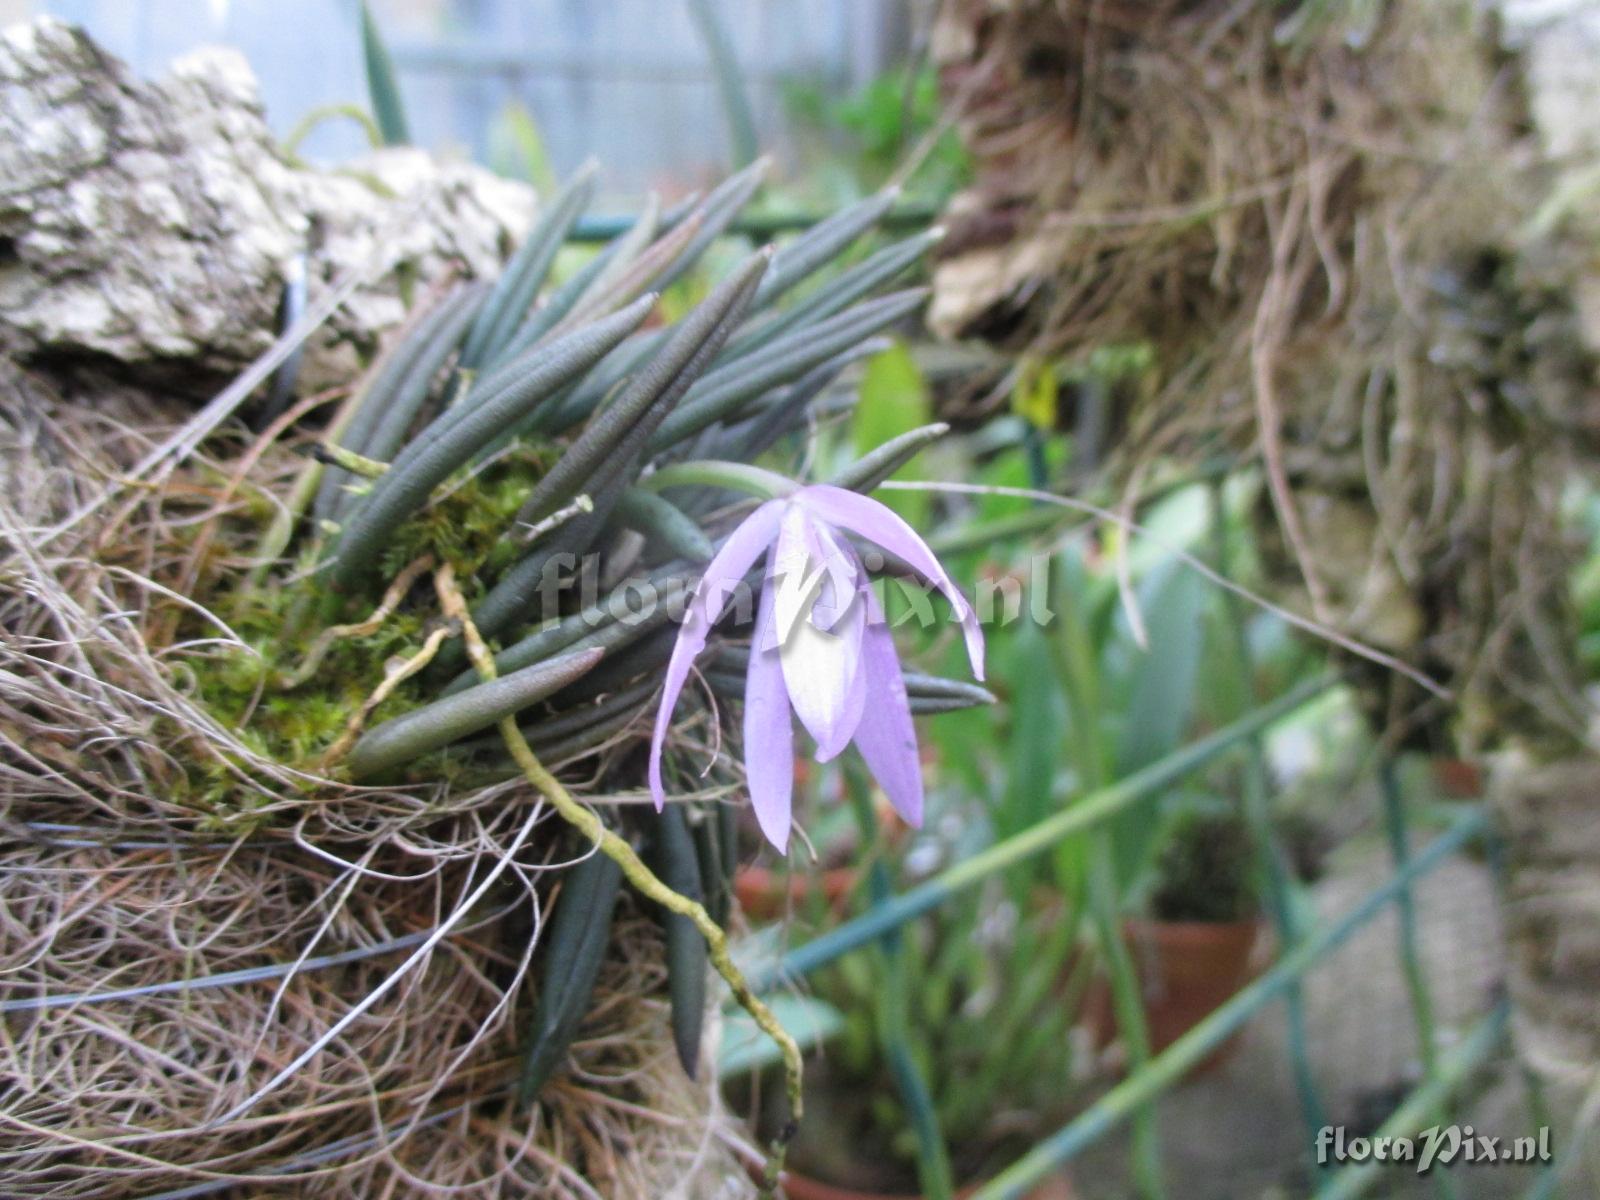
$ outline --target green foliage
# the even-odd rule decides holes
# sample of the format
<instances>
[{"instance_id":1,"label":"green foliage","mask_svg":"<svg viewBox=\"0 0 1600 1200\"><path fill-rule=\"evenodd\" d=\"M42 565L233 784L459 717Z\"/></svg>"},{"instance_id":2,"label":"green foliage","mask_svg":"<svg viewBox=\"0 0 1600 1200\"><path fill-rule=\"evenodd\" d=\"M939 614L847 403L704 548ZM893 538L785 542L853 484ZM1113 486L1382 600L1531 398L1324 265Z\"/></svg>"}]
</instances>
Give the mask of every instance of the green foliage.
<instances>
[{"instance_id":1,"label":"green foliage","mask_svg":"<svg viewBox=\"0 0 1600 1200\"><path fill-rule=\"evenodd\" d=\"M538 1000L520 1074L517 1095L518 1105L530 1104L564 1058L586 1015L609 941L613 915L622 882L619 866L604 854L592 851L564 876L564 885L548 935L548 945L542 960Z\"/></svg>"},{"instance_id":2,"label":"green foliage","mask_svg":"<svg viewBox=\"0 0 1600 1200\"><path fill-rule=\"evenodd\" d=\"M723 1013L723 1027L718 1059L718 1075L724 1079L732 1079L753 1072L760 1072L779 1065L779 1049L742 1009L731 1008ZM840 1032L844 1025L844 1017L837 1008L815 997L802 995L777 994L768 1003L775 1016L805 1050L826 1042Z\"/></svg>"},{"instance_id":3,"label":"green foliage","mask_svg":"<svg viewBox=\"0 0 1600 1200\"><path fill-rule=\"evenodd\" d=\"M1581 669L1586 680L1592 681L1600 677L1600 494L1588 487L1576 488L1568 503L1571 514L1569 521L1575 541L1582 549L1569 584L1573 611L1578 625L1578 641Z\"/></svg>"},{"instance_id":4,"label":"green foliage","mask_svg":"<svg viewBox=\"0 0 1600 1200\"><path fill-rule=\"evenodd\" d=\"M1078 1012L1069 987L1076 932L1068 921L1043 919L1041 909L1020 910L988 890L951 899L928 919L902 930L896 943L849 957L813 977L814 996L844 1015L842 1028L829 1041L823 1072L829 1091L818 1099L852 1130L853 1151L868 1163L899 1162L899 1177L882 1183L898 1192L927 1185L931 1130L946 1144L957 1183L981 1177L1014 1158L1028 1144L1028 1136L1009 1124L1009 1116L1025 1111L1044 1123L1060 1119L1070 1110L1083 1069L1070 1031ZM951 857L963 856L960 842L946 848Z\"/></svg>"},{"instance_id":5,"label":"green foliage","mask_svg":"<svg viewBox=\"0 0 1600 1200\"><path fill-rule=\"evenodd\" d=\"M930 66L913 71L899 66L874 79L853 94L841 98L825 85L806 82L789 84L784 95L791 115L802 125L826 137L835 160L843 160L861 188L872 189L882 185L923 139L940 130L942 115L937 75ZM907 182L907 187L934 197L948 196L971 180L971 161L954 129L942 129L925 161Z\"/></svg>"},{"instance_id":6,"label":"green foliage","mask_svg":"<svg viewBox=\"0 0 1600 1200\"><path fill-rule=\"evenodd\" d=\"M542 195L553 194L557 186L556 173L550 161L543 136L533 115L524 103L516 97L510 97L505 103L490 128L488 158L491 169L506 177L526 180Z\"/></svg>"},{"instance_id":7,"label":"green foliage","mask_svg":"<svg viewBox=\"0 0 1600 1200\"><path fill-rule=\"evenodd\" d=\"M507 565L514 549L505 535L531 487L530 480L537 477L553 455L550 449L532 442L520 443L483 471L463 471L442 486L430 503L413 514L396 529L380 553L380 575L390 579L406 565L425 553L452 565L471 599L482 587L481 580Z\"/></svg>"},{"instance_id":8,"label":"green foliage","mask_svg":"<svg viewBox=\"0 0 1600 1200\"><path fill-rule=\"evenodd\" d=\"M931 418L931 404L927 384L909 349L900 341L868 361L863 374L853 420L853 441L857 455L865 455L895 438L927 424ZM926 520L930 502L929 494L917 492L887 492L880 499L916 527ZM911 460L892 473L890 479L914 478L917 473Z\"/></svg>"},{"instance_id":9,"label":"green foliage","mask_svg":"<svg viewBox=\"0 0 1600 1200\"><path fill-rule=\"evenodd\" d=\"M1151 911L1162 920L1224 922L1247 919L1260 911L1256 883L1256 853L1247 824L1225 805L1196 806L1175 821L1159 860L1156 883L1151 898Z\"/></svg>"},{"instance_id":10,"label":"green foliage","mask_svg":"<svg viewBox=\"0 0 1600 1200\"><path fill-rule=\"evenodd\" d=\"M704 1021L709 957L707 943L689 917L663 912L660 916L665 942L672 1029L680 1064L691 1078L696 1074ZM700 858L680 803L667 806L651 829L650 865L662 881L679 895L704 903L707 891Z\"/></svg>"},{"instance_id":11,"label":"green foliage","mask_svg":"<svg viewBox=\"0 0 1600 1200\"><path fill-rule=\"evenodd\" d=\"M914 313L926 296L914 290L874 299L870 294L915 263L932 239L911 238L823 290L813 281L869 234L894 198L882 195L845 208L772 253L739 253L740 264L709 290L694 273L763 184L764 163L726 180L688 213L648 214L563 279L564 246L593 189L585 172L556 199L494 284L460 288L419 319L325 432L325 453L306 464L287 504L256 506L261 562L241 582L202 598L248 646L185 656L190 695L244 747L197 755L172 792L221 833L247 833L271 818L269 798L286 786L360 803L318 779L474 779L532 769L511 760L490 726L515 719L537 754L580 756L638 730L665 656L665 622L639 630L619 619L583 628L597 606L583 574L544 573L557 555L594 556L618 597L650 580L629 525L644 526L660 554L703 560L738 514L723 503L727 473L762 474L785 494L794 482L757 469L740 448L754 422L774 439L804 424L817 394L806 382L876 348L874 334ZM612 858L595 855L563 877L519 1094L526 1101L560 1066L585 1014L607 942L617 886ZM727 830L675 809L657 825L658 867L677 892L725 913L734 851ZM675 914L665 921L673 1027L685 1069L697 1062L710 932ZM873 405L883 443L856 463L866 488L944 431L909 428L901 380ZM512 642L531 659L487 682L468 674L448 568L482 635ZM391 68L363 8L374 108L389 137L405 134ZM913 702L936 711L992 700L982 689L940 679L908 679ZM301 769L301 782L254 788L250 776L267 762ZM556 613L538 611L525 585L552 583ZM653 494L647 482L678 471L670 500ZM658 294L677 286L687 306L675 311ZM697 573L673 563L680 592ZM797 392L773 414L771 393ZM212 640L192 614L194 642ZM706 459L721 475L693 478Z\"/></svg>"},{"instance_id":12,"label":"green foliage","mask_svg":"<svg viewBox=\"0 0 1600 1200\"><path fill-rule=\"evenodd\" d=\"M753 114L742 72L715 0L689 0L689 11L700 33L711 61L720 99L729 128L733 165L742 168L754 161L759 148Z\"/></svg>"},{"instance_id":13,"label":"green foliage","mask_svg":"<svg viewBox=\"0 0 1600 1200\"><path fill-rule=\"evenodd\" d=\"M371 109L385 144L391 146L410 144L410 134L392 60L367 3L363 0L360 13L363 54Z\"/></svg>"}]
</instances>

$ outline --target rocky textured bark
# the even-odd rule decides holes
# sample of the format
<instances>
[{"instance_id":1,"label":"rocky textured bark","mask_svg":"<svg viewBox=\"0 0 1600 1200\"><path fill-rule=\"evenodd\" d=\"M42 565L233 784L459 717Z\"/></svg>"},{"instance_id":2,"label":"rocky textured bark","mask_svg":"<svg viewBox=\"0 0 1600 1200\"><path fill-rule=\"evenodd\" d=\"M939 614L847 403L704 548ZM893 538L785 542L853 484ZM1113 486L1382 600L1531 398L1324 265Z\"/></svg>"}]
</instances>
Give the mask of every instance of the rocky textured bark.
<instances>
[{"instance_id":1,"label":"rocky textured bark","mask_svg":"<svg viewBox=\"0 0 1600 1200\"><path fill-rule=\"evenodd\" d=\"M178 61L167 79L145 83L73 27L43 18L0 34L0 349L23 359L89 357L135 367L182 364L193 374L235 372L271 344L284 285L303 256L311 301L352 274L361 282L308 345L302 376L310 387L347 379L381 334L402 320L407 290L456 274L493 274L503 247L527 228L535 204L531 190L464 163L443 163L416 149L385 149L336 171L317 171L297 162L278 145L267 128L253 75L240 55L211 49Z\"/></svg>"}]
</instances>

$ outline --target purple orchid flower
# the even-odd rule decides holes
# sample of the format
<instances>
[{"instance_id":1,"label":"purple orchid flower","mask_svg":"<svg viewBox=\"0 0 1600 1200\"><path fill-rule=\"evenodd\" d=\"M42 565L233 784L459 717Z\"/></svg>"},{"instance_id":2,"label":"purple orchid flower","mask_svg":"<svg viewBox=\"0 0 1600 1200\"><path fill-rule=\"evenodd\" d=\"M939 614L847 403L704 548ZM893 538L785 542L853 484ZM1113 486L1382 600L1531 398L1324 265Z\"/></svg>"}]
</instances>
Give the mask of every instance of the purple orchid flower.
<instances>
[{"instance_id":1,"label":"purple orchid flower","mask_svg":"<svg viewBox=\"0 0 1600 1200\"><path fill-rule=\"evenodd\" d=\"M665 802L660 763L666 731L692 665L736 590L761 554L768 553L767 585L762 589L746 681L744 713L745 760L752 804L763 833L780 852L785 852L791 824L793 777L792 709L816 743L816 760L826 763L853 741L896 810L913 827L922 822L923 790L916 738L896 648L865 568L843 531L870 540L933 582L948 599L961 623L974 676L983 680L983 637L975 613L920 536L895 512L873 499L832 486L812 485L761 505L731 533L707 567L674 645L654 730L649 768L650 787L658 812Z\"/></svg>"}]
</instances>

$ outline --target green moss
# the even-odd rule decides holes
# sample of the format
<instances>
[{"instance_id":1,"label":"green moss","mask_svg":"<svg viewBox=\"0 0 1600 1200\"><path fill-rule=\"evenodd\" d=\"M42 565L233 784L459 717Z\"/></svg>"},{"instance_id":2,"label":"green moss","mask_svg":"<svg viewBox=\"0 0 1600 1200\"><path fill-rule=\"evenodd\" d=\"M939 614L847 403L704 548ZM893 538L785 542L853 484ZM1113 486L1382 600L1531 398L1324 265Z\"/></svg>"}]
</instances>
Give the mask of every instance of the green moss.
<instances>
[{"instance_id":1,"label":"green moss","mask_svg":"<svg viewBox=\"0 0 1600 1200\"><path fill-rule=\"evenodd\" d=\"M469 600L483 592L480 576L493 577L516 553L506 531L548 457L542 448L517 445L479 473L458 477L440 490L431 504L400 528L385 554L370 594L335 603L315 571L319 546L308 544L280 582L207 599L251 649L230 648L182 660L192 696L257 756L295 768L312 768L344 732L350 719L384 678L388 660L416 655L438 610L425 577L376 632L334 640L305 682L286 688L285 681L302 669L328 622L360 622L371 612L394 576L424 553L452 566ZM185 775L175 786L174 800L202 814L205 828L232 836L247 834L271 818L264 812L268 788L251 788L245 763L221 760L210 747L187 756ZM431 683L417 677L403 682L368 718L369 727L433 700ZM187 618L178 639L209 636L196 619ZM157 733L176 742L190 735L172 723ZM262 504L262 524L273 518L272 506ZM441 770L462 769L440 756Z\"/></svg>"},{"instance_id":2,"label":"green moss","mask_svg":"<svg viewBox=\"0 0 1600 1200\"><path fill-rule=\"evenodd\" d=\"M433 502L398 530L381 560L381 576L388 579L424 552L452 565L470 599L483 589L479 577L493 574L508 563L514 548L508 536L517 512L536 479L542 475L548 457L538 449L518 445L488 469L443 487Z\"/></svg>"}]
</instances>

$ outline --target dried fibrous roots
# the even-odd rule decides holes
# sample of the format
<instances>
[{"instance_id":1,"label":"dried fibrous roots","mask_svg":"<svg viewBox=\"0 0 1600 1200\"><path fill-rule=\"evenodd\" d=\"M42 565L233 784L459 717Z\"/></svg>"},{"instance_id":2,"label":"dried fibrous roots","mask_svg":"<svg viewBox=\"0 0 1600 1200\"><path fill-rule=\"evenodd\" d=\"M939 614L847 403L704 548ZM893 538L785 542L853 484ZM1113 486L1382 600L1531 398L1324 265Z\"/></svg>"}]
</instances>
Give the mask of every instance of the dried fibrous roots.
<instances>
[{"instance_id":1,"label":"dried fibrous roots","mask_svg":"<svg viewBox=\"0 0 1600 1200\"><path fill-rule=\"evenodd\" d=\"M209 442L191 463L120 486L122 475L178 424L145 397L108 387L88 401L65 401L34 380L9 372L0 387L0 796L0 1172L7 1197L256 1194L327 1196L425 1195L594 1197L745 1196L751 1189L727 1148L734 1134L710 1087L684 1077L667 1026L654 921L626 907L569 1070L521 1112L509 1101L537 990L529 978L555 866L582 851L526 785L350 788L268 757L197 698L195 680L213 654L238 651L236 633L201 604L217 573L233 574L282 483L304 459L275 447L253 456L249 435Z\"/></svg>"},{"instance_id":2,"label":"dried fibrous roots","mask_svg":"<svg viewBox=\"0 0 1600 1200\"><path fill-rule=\"evenodd\" d=\"M1342 7L1205 0L957 1L946 6L935 44L946 88L977 166L977 184L953 205L947 258L937 273L934 322L945 333L986 337L1039 358L1091 368L1100 347L1143 347L1131 376L1069 395L1058 420L1112 430L1105 470L1131 487L1156 463L1181 470L1220 460L1259 464L1275 578L1299 609L1422 665L1458 695L1451 709L1378 673L1362 687L1376 716L1475 750L1508 733L1565 744L1584 737L1579 702L1568 674L1562 592L1567 556L1556 508L1570 455L1594 450L1593 365L1575 325L1559 254L1538 256L1520 235L1544 191L1514 69L1476 7L1465 3L1349 5L1372 20L1352 28ZM1294 18L1328 11L1328 23Z\"/></svg>"},{"instance_id":3,"label":"dried fibrous roots","mask_svg":"<svg viewBox=\"0 0 1600 1200\"><path fill-rule=\"evenodd\" d=\"M1516 1008L1514 1029L1522 1059L1542 1077L1579 1096L1600 1082L1600 1010L1594 1003L1595 980L1600 977L1600 815L1593 800L1600 786L1600 764L1591 759L1572 759L1508 775L1497 784L1495 800L1506 832L1510 871L1506 909L1509 953L1508 978Z\"/></svg>"}]
</instances>

